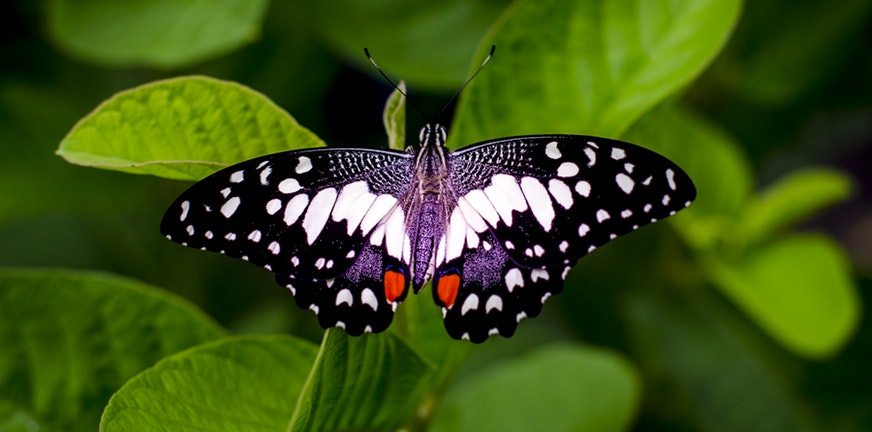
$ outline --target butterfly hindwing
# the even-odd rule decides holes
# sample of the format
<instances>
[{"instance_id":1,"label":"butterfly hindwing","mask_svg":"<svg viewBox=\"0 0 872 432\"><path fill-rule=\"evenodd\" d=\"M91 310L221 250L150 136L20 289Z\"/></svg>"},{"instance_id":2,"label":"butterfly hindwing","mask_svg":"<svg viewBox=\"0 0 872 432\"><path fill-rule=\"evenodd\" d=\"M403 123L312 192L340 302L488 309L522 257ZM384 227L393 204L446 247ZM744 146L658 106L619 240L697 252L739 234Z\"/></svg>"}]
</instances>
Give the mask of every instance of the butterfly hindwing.
<instances>
[{"instance_id":1,"label":"butterfly hindwing","mask_svg":"<svg viewBox=\"0 0 872 432\"><path fill-rule=\"evenodd\" d=\"M413 158L409 153L366 149L312 149L280 153L249 160L224 169L193 185L170 206L161 223L161 232L172 240L187 246L221 253L246 260L275 272L280 285L293 287L298 305L316 312L321 323L327 327L342 322L351 331L363 332L368 324L374 332L382 330L390 323L393 312L386 300L384 277L388 263L408 278L408 260L401 261L402 251L389 254L383 238L385 221L400 208L398 202L410 189ZM342 318L339 312L346 306L357 307L349 318ZM372 316L372 321L365 323L362 317Z\"/></svg>"},{"instance_id":2,"label":"butterfly hindwing","mask_svg":"<svg viewBox=\"0 0 872 432\"><path fill-rule=\"evenodd\" d=\"M547 298L561 290L568 270L583 256L619 236L666 217L687 206L695 197L695 189L689 177L671 161L651 151L628 143L594 137L554 135L507 138L473 145L454 152L450 159L451 186L456 204L451 214L443 243L437 252L434 297L440 306L452 305L445 310L445 325L451 335L481 341L491 334L511 335L520 319L536 316ZM440 285L447 293L456 284L456 297L439 296Z\"/></svg>"}]
</instances>

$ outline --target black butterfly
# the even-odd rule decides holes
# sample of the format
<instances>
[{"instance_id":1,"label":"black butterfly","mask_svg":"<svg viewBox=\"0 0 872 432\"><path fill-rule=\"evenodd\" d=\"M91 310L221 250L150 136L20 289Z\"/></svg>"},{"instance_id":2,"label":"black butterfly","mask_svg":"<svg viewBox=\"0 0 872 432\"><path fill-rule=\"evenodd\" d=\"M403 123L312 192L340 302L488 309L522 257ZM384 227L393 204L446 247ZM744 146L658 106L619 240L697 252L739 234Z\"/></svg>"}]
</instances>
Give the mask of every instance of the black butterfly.
<instances>
[{"instance_id":1,"label":"black butterfly","mask_svg":"<svg viewBox=\"0 0 872 432\"><path fill-rule=\"evenodd\" d=\"M291 290L299 307L314 311L322 327L343 327L350 335L385 331L411 286L417 294L428 280L432 280L433 299L442 308L446 330L454 338L480 342L494 334L510 337L522 319L538 315L546 299L562 290L566 275L579 258L619 236L664 218L689 205L697 195L692 181L677 165L652 151L624 142L586 136L566 135L522 136L486 141L451 152L445 146L445 128L427 125L420 132L420 149L409 151L322 148L283 152L252 159L222 170L193 185L172 204L161 222L161 233L182 245L218 252L257 264L275 273L278 283Z\"/></svg>"}]
</instances>

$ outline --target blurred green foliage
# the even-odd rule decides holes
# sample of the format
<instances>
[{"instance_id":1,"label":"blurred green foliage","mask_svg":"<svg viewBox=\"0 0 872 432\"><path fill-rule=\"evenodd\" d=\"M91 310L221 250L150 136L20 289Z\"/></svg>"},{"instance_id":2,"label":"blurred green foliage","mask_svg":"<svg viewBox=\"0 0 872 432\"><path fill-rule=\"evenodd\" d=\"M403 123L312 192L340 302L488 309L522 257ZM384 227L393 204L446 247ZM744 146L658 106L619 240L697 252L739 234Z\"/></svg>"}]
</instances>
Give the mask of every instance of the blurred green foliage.
<instances>
[{"instance_id":1,"label":"blurred green foliage","mask_svg":"<svg viewBox=\"0 0 872 432\"><path fill-rule=\"evenodd\" d=\"M871 327L862 318L872 271L872 210L867 192L872 145L872 0L849 0L837 6L817 0L681 0L653 2L638 0L383 2L348 1L315 5L248 0L193 1L21 0L2 5L3 58L0 72L0 266L0 357L0 430L95 430L101 417L103 430L462 430L766 430L872 430ZM392 77L408 82L414 103L433 116L495 43L497 55L460 97L449 133L451 147L483 139L528 133L578 133L624 139L656 150L682 165L698 185L699 201L673 218L618 240L581 261L540 317L524 323L513 338L475 346L449 339L427 293L406 300L389 332L354 339L339 330L322 331L264 271L225 258L178 247L159 236L157 226L166 205L188 184L167 179L195 180L225 165L270 152L321 145L396 147L405 141L405 101L382 82L361 53L365 45ZM423 121L412 114L408 126L415 130ZM102 272L136 278L162 289Z\"/></svg>"}]
</instances>

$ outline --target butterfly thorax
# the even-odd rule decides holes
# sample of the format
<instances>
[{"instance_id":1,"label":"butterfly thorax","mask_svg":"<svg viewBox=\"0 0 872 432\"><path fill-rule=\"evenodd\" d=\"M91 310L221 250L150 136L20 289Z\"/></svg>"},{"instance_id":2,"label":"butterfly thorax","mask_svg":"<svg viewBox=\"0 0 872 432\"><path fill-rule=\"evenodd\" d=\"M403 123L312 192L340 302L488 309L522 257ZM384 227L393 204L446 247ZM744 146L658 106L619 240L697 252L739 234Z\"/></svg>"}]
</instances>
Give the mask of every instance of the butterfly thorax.
<instances>
[{"instance_id":1,"label":"butterfly thorax","mask_svg":"<svg viewBox=\"0 0 872 432\"><path fill-rule=\"evenodd\" d=\"M444 127L427 125L421 129L419 138L421 146L417 153L414 169L413 184L408 201L407 214L414 216L408 218L408 228L411 238L413 252L411 265L413 290L418 293L426 281L433 276L435 251L439 239L446 225L447 216L444 200L448 177L447 155L448 151L444 144L446 135Z\"/></svg>"}]
</instances>

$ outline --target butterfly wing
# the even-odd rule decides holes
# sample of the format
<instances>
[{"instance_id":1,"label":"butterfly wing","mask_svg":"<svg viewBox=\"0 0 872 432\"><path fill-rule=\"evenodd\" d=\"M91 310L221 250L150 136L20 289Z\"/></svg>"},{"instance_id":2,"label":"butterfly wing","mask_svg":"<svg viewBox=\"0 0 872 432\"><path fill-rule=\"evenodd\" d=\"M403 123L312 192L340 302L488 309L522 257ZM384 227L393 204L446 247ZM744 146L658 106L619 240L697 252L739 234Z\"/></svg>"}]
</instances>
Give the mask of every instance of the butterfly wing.
<instances>
[{"instance_id":1,"label":"butterfly wing","mask_svg":"<svg viewBox=\"0 0 872 432\"><path fill-rule=\"evenodd\" d=\"M413 157L406 152L357 149L308 149L263 156L228 167L193 185L170 206L161 223L161 232L170 239L183 245L221 253L248 261L276 273L277 281L292 290L299 307L314 310L322 327L341 326L353 334L383 331L392 320L394 306L387 300L402 301L409 272L408 259L403 260L402 250L387 250L383 225L401 210L398 202L410 189ZM403 277L392 279L394 291L386 294L384 278L395 273Z\"/></svg>"},{"instance_id":2,"label":"butterfly wing","mask_svg":"<svg viewBox=\"0 0 872 432\"><path fill-rule=\"evenodd\" d=\"M451 336L481 342L491 334L512 335L521 319L538 315L545 300L560 291L567 273L577 260L616 237L666 217L687 206L695 199L696 192L691 180L677 165L652 151L624 142L585 136L556 135L517 137L479 143L456 151L450 157L450 183L455 206L436 260L434 299L443 307L446 328ZM441 295L439 289L456 295Z\"/></svg>"}]
</instances>

